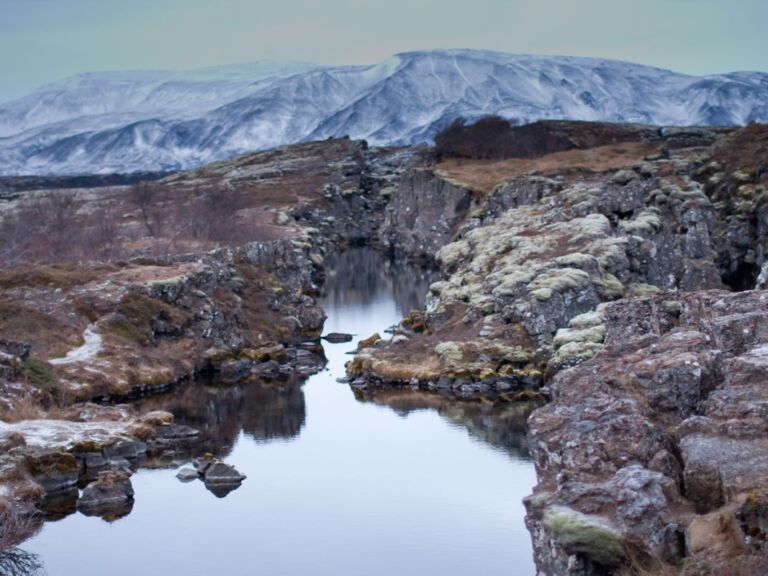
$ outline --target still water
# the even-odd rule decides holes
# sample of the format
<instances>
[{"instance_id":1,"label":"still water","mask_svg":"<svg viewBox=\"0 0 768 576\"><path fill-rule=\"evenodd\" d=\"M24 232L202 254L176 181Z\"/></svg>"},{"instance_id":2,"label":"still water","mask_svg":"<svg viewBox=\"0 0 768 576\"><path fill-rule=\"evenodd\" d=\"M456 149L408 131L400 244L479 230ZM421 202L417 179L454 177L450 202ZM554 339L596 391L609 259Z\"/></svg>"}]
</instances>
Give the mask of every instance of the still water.
<instances>
[{"instance_id":1,"label":"still water","mask_svg":"<svg viewBox=\"0 0 768 576\"><path fill-rule=\"evenodd\" d=\"M190 385L166 397L153 399L151 407L170 409L179 421L201 429L217 454L248 476L242 486L222 499L207 491L202 481L184 484L175 478L176 469L142 470L132 477L137 499L130 515L111 523L77 514L46 524L41 533L22 547L39 556L49 576L221 575L318 576L530 575L535 573L522 502L536 481L533 466L527 456L524 422L528 407L459 402L406 391L367 396L337 382L354 343L324 344L328 369L301 383L274 384L253 382L233 387ZM422 272L388 262L375 252L361 249L345 252L331 262L324 305L328 317L324 331L355 333L356 339L387 328L422 303L429 280Z\"/></svg>"}]
</instances>

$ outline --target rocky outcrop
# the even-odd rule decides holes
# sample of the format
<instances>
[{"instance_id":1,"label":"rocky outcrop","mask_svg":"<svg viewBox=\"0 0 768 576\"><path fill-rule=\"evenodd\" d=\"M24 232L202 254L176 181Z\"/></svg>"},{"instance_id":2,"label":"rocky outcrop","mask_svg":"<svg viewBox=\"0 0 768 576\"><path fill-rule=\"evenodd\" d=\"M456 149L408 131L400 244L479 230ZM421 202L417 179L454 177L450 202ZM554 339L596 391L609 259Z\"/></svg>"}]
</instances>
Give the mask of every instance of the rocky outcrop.
<instances>
[{"instance_id":1,"label":"rocky outcrop","mask_svg":"<svg viewBox=\"0 0 768 576\"><path fill-rule=\"evenodd\" d=\"M454 238L460 225L471 211L476 207L477 202L471 189L458 183L451 182L435 174L433 170L418 168L405 173L402 177L387 206L384 221L379 232L381 245L388 251L401 256L407 256L429 262L433 262L439 249Z\"/></svg>"},{"instance_id":2,"label":"rocky outcrop","mask_svg":"<svg viewBox=\"0 0 768 576\"><path fill-rule=\"evenodd\" d=\"M710 291L693 293L665 292L643 299L617 302L606 307L603 314L607 328L604 349L586 362L557 374L549 385L554 400L530 417L530 434L539 483L528 505L528 521L543 574L598 573L629 561L621 552L605 558L599 551L564 540L550 519L555 514L586 516L588 521L611 527L612 536L625 551L629 545L637 549L635 558L651 567L655 562L678 564L687 556L724 569L732 555L750 555L742 546L752 538L748 529L738 528L736 540L706 534L719 526L736 526L738 519L756 515L753 498L767 490L768 454L763 406L768 380L768 318L765 311L768 295L763 292L732 293Z\"/></svg>"},{"instance_id":3,"label":"rocky outcrop","mask_svg":"<svg viewBox=\"0 0 768 576\"><path fill-rule=\"evenodd\" d=\"M389 338L360 351L347 367L352 385L363 395L394 386L470 398L513 400L542 394L553 400L530 417L531 448L540 483L525 505L540 573L594 575L628 571L700 573L760 573L766 481L763 402L768 342L765 312L765 271L766 222L764 196L768 167L763 126L719 134L695 130L662 131L660 139L674 134L676 144L623 165L606 163L587 170L585 156L561 155L531 163L491 163L452 167L452 185L460 186L461 174L486 183L483 169L519 172L478 197L477 203L448 226L424 226L418 219L419 198L401 204L424 243L451 240L436 252L443 279L431 285L426 311L409 315ZM410 188L438 207L433 187ZM624 158L630 148L604 148L600 154ZM519 166L543 166L541 173L520 173ZM442 207L456 205L449 193ZM558 169L557 163L573 162L573 167ZM405 242L411 230L400 233Z\"/></svg>"},{"instance_id":4,"label":"rocky outcrop","mask_svg":"<svg viewBox=\"0 0 768 576\"><path fill-rule=\"evenodd\" d=\"M600 304L669 287L690 290L722 287L712 239L717 220L716 211L698 183L676 175L668 161L659 161L658 165L583 177L571 183L562 178L520 177L499 187L491 194L482 210L465 222L457 240L442 247L436 255L445 277L431 286L421 334L406 333L409 341L373 348L357 357L350 368L353 375L366 374L384 381L408 383L414 379L426 386L442 377L494 386L501 379L517 391L542 384L546 375L591 356L599 349L605 332L600 320Z\"/></svg>"}]
</instances>

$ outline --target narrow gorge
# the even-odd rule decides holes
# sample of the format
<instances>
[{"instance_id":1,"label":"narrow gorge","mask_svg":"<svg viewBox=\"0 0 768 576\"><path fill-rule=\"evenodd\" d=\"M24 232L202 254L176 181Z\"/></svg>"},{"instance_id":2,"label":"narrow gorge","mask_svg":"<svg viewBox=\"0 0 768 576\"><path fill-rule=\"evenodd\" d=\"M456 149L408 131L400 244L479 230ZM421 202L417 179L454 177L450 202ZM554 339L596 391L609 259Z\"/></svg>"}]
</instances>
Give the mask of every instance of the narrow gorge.
<instances>
[{"instance_id":1,"label":"narrow gorge","mask_svg":"<svg viewBox=\"0 0 768 576\"><path fill-rule=\"evenodd\" d=\"M549 120L511 129L519 146L498 157L483 157L438 141L436 147L376 147L342 137L246 155L139 183L79 185L63 178L0 179L3 268L0 272L0 512L4 519L0 542L29 565L63 564L82 533L93 539L93 570L77 561L84 575L156 540L199 539L200 553L188 570L239 572L258 561L275 572L287 562L304 573L325 554L324 574L354 573L377 546L389 551L371 574L387 574L429 561L436 572L592 576L608 574L758 574L768 566L765 547L768 498L763 384L768 380L768 267L765 256L768 210L768 130L761 124L738 128L672 128ZM43 213L74 222L43 244L33 218ZM247 530L258 521L274 527L274 542L249 543ZM209 559L202 550L211 537L228 552ZM93 530L93 515L114 523L112 532ZM169 558L148 549L154 565L162 569ZM460 126L464 142L475 142L471 126ZM127 556L123 573L136 573Z\"/></svg>"}]
</instances>

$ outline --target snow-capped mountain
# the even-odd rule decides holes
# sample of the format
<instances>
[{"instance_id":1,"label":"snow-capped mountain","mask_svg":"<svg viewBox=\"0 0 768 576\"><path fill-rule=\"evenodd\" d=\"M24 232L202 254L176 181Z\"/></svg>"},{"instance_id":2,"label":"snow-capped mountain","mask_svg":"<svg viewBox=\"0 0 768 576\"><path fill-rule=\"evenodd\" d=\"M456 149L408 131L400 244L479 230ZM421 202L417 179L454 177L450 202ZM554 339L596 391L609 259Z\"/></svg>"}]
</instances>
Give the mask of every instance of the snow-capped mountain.
<instances>
[{"instance_id":1,"label":"snow-capped mountain","mask_svg":"<svg viewBox=\"0 0 768 576\"><path fill-rule=\"evenodd\" d=\"M472 118L495 113L521 123L545 118L595 120L672 125L718 125L768 121L768 73L745 72L699 77L618 61L570 57L551 57L468 50L438 50L398 54L376 65L328 67L301 63L264 62L183 72L96 73L80 75L43 87L20 99L0 105L0 174L58 174L123 172L191 168L210 161L283 144L342 135L366 139L372 144L409 144L429 140L441 128L458 116Z\"/></svg>"}]
</instances>

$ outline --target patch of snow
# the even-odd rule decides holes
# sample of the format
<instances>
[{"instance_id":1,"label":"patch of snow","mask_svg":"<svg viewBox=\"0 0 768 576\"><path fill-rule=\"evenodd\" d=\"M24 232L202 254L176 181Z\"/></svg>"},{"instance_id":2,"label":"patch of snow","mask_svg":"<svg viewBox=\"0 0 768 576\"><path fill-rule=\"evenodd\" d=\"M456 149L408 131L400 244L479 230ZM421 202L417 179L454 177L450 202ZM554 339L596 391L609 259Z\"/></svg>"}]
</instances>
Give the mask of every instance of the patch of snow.
<instances>
[{"instance_id":1,"label":"patch of snow","mask_svg":"<svg viewBox=\"0 0 768 576\"><path fill-rule=\"evenodd\" d=\"M103 341L101 335L95 331L95 324L91 324L85 330L83 334L84 344L69 351L65 357L49 360L49 363L53 365L63 365L86 361L91 359L97 355L102 348Z\"/></svg>"},{"instance_id":2,"label":"patch of snow","mask_svg":"<svg viewBox=\"0 0 768 576\"><path fill-rule=\"evenodd\" d=\"M476 50L435 50L399 54L373 66L321 66L308 64L266 62L185 72L158 71L95 73L76 76L41 88L26 97L0 105L0 174L74 174L186 169L246 152L297 142L345 135L367 139L372 145L417 143L431 140L439 129L460 115L471 119L494 113L521 123L544 119L565 119L674 125L745 124L752 121L768 121L768 73L744 72L698 77L631 63L591 58L522 55Z\"/></svg>"},{"instance_id":3,"label":"patch of snow","mask_svg":"<svg viewBox=\"0 0 768 576\"><path fill-rule=\"evenodd\" d=\"M106 443L117 436L125 434L128 424L124 422L114 421L82 422L74 422L62 420L54 420L41 419L37 420L27 420L11 424L0 421L0 434L18 433L22 435L29 446L67 449L80 442L88 440L102 443Z\"/></svg>"}]
</instances>

